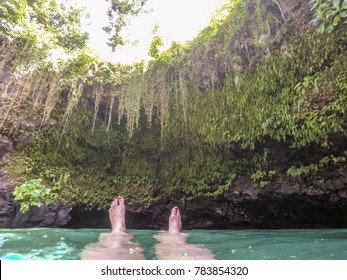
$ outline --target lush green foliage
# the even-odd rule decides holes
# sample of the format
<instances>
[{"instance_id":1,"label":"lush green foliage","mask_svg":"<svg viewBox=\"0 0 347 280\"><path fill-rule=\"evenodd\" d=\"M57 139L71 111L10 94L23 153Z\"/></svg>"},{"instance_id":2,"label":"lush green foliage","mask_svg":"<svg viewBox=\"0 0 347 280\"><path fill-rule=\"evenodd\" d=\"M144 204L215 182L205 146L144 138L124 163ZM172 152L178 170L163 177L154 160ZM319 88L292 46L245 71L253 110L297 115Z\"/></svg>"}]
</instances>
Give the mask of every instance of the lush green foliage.
<instances>
[{"instance_id":1,"label":"lush green foliage","mask_svg":"<svg viewBox=\"0 0 347 280\"><path fill-rule=\"evenodd\" d=\"M81 11L73 8L62 5L58 5L55 0L44 0L12 1L3 1L0 5L1 35L5 35L13 37L21 36L25 38L35 36L40 36L41 38L40 45L44 44L49 45L49 48L54 48L54 45L62 47L67 51L74 50L78 48L85 48L88 37L87 33L81 32L80 19Z\"/></svg>"},{"instance_id":2,"label":"lush green foliage","mask_svg":"<svg viewBox=\"0 0 347 280\"><path fill-rule=\"evenodd\" d=\"M163 46L163 42L161 37L157 36L155 36L152 41L150 45L149 53L148 54L153 58L157 58L159 55L159 47Z\"/></svg>"},{"instance_id":3,"label":"lush green foliage","mask_svg":"<svg viewBox=\"0 0 347 280\"><path fill-rule=\"evenodd\" d=\"M345 24L347 23L347 0L311 0L309 3L311 4L311 8L314 13L314 18L310 23L319 24L318 31L322 33L325 32L329 33L333 31L336 26L341 22Z\"/></svg>"},{"instance_id":4,"label":"lush green foliage","mask_svg":"<svg viewBox=\"0 0 347 280\"><path fill-rule=\"evenodd\" d=\"M294 166L290 167L287 171L287 175L294 178L299 177L310 175L319 171L323 170L323 168L329 165L334 165L344 163L346 162L346 158L347 152L346 153L345 151L344 156L335 157L337 156L331 155L327 156L323 158L318 162L320 163L314 164L314 163L307 166L294 167Z\"/></svg>"},{"instance_id":5,"label":"lush green foliage","mask_svg":"<svg viewBox=\"0 0 347 280\"><path fill-rule=\"evenodd\" d=\"M168 50L159 52L160 38L154 38L150 50L153 60L146 66L142 63L131 65L116 65L100 61L80 45L77 37L74 44L65 45L56 37L56 44L70 50L70 57L53 62L48 59L51 48L49 32L43 35L28 29L2 49L1 66L11 69L12 77L4 88L7 96L14 97L0 129L9 133L5 124L19 103L34 103L32 110L39 110L43 128L38 134L36 146L19 154L11 165L11 171L18 175L19 184L34 178L42 178L42 182L52 190L50 197L64 203L106 207L114 195L125 195L131 203L148 205L158 200L178 199L184 202L197 198L220 196L226 193L238 194L235 184L242 178L248 178L256 186L267 187L282 176L295 179L312 178L326 168L340 168L346 161L342 151L330 152L335 135L346 139L347 86L346 35L342 21L335 25L334 32L319 32L309 24L309 12L303 0L296 19L286 21L291 14L286 5L282 8L276 0L229 0L196 39L184 46L174 43ZM290 158L285 164L278 154L283 150L299 154L314 146L325 151L318 155L305 158L305 162ZM49 31L51 22L35 20ZM336 14L324 19L333 26ZM46 126L56 119L53 131ZM130 5L135 2L122 1Z\"/></svg>"},{"instance_id":6,"label":"lush green foliage","mask_svg":"<svg viewBox=\"0 0 347 280\"><path fill-rule=\"evenodd\" d=\"M21 203L20 208L21 212L25 213L29 208L31 206L36 206L40 207L42 204L42 202L48 198L51 190L50 189L45 187L42 183L42 179L33 179L24 183L15 189L13 193L15 199L20 201Z\"/></svg>"},{"instance_id":7,"label":"lush green foliage","mask_svg":"<svg viewBox=\"0 0 347 280\"><path fill-rule=\"evenodd\" d=\"M46 32L53 34L53 41L59 46L69 51L83 48L86 46L86 42L88 38L88 34L81 31L81 26L80 22L81 10L76 9L71 6L67 7L63 5L59 5L53 0L48 1L46 0L28 0L28 7L29 19L33 27L42 29Z\"/></svg>"},{"instance_id":8,"label":"lush green foliage","mask_svg":"<svg viewBox=\"0 0 347 280\"><path fill-rule=\"evenodd\" d=\"M7 1L3 1L0 5L0 34L3 36L7 34L9 30L13 28L18 24L23 25L26 12L25 13L26 1L24 0L11 0Z\"/></svg>"}]
</instances>

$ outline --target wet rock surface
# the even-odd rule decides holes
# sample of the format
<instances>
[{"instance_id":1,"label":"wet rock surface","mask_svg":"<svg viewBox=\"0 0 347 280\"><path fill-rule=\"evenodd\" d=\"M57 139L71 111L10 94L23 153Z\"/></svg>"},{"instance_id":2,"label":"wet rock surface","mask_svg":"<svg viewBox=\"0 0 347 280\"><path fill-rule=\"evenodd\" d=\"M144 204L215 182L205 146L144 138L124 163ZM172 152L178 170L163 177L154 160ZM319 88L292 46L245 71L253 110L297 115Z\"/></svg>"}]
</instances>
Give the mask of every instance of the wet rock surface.
<instances>
[{"instance_id":1,"label":"wet rock surface","mask_svg":"<svg viewBox=\"0 0 347 280\"><path fill-rule=\"evenodd\" d=\"M70 208L65 206L50 206L32 207L24 214L20 212L20 207L19 203L10 200L3 203L1 203L0 212L0 228L14 228L49 227L55 227L64 226L70 219Z\"/></svg>"}]
</instances>

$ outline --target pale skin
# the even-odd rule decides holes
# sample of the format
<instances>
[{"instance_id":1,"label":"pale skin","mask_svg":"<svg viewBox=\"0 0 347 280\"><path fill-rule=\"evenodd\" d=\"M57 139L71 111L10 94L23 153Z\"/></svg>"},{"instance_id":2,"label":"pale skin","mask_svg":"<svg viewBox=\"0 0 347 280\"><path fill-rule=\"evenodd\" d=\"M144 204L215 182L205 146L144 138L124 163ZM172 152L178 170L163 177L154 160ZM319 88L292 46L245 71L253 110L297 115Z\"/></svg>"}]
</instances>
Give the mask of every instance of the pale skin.
<instances>
[{"instance_id":1,"label":"pale skin","mask_svg":"<svg viewBox=\"0 0 347 280\"><path fill-rule=\"evenodd\" d=\"M101 235L98 243L90 244L85 247L80 257L85 260L109 260L113 259L124 260L137 260L144 259L143 254L143 250L138 243L132 242L133 235L126 233L125 212L125 202L123 197L120 196L115 198L110 207L109 214L111 225L111 232L102 234ZM179 208L173 207L169 219L169 227L167 232L161 232L155 237L159 242L155 247L156 256L158 260L181 259L213 259L213 254L206 248L200 247L199 245L187 244L186 241L188 234L181 233L182 223Z\"/></svg>"},{"instance_id":2,"label":"pale skin","mask_svg":"<svg viewBox=\"0 0 347 280\"><path fill-rule=\"evenodd\" d=\"M81 259L88 260L139 260L144 259L143 254L142 255L143 250L139 244L132 242L133 236L127 233L126 234L125 214L125 203L123 197L119 196L114 199L110 207L109 212L109 216L111 224L111 233L107 233L101 234L98 243L90 244L85 247L81 255Z\"/></svg>"},{"instance_id":3,"label":"pale skin","mask_svg":"<svg viewBox=\"0 0 347 280\"><path fill-rule=\"evenodd\" d=\"M181 233L182 225L180 211L177 207L173 207L169 219L169 228L167 232L161 232L154 237L160 242L155 245L156 258L159 260L210 260L214 259L213 253L208 249L196 244L188 244L186 241L188 234L184 233Z\"/></svg>"}]
</instances>

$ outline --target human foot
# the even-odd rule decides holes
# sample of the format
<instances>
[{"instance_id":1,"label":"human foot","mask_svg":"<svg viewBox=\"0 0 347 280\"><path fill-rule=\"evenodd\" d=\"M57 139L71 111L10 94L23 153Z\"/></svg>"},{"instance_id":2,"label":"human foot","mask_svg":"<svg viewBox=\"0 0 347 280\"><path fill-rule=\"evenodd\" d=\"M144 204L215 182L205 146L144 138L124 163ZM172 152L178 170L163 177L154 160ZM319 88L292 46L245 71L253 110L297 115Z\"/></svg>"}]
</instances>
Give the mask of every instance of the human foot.
<instances>
[{"instance_id":1,"label":"human foot","mask_svg":"<svg viewBox=\"0 0 347 280\"><path fill-rule=\"evenodd\" d=\"M121 196L117 196L113 201L110 207L109 211L109 215L111 223L112 232L115 233L125 233L126 229L125 222L125 207L124 198Z\"/></svg>"},{"instance_id":2,"label":"human foot","mask_svg":"<svg viewBox=\"0 0 347 280\"><path fill-rule=\"evenodd\" d=\"M179 207L173 207L171 211L171 213L169 219L169 233L172 234L176 234L180 233L180 231L182 227L181 217L180 212L178 208Z\"/></svg>"}]
</instances>

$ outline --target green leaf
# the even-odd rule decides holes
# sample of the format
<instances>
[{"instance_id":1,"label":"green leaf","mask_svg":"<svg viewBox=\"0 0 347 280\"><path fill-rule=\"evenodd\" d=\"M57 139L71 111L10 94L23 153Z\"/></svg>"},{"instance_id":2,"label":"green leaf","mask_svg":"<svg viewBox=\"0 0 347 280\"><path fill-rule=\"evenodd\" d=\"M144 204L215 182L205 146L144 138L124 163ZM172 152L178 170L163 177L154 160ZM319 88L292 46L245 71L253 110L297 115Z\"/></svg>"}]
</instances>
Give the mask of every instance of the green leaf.
<instances>
[{"instance_id":1,"label":"green leaf","mask_svg":"<svg viewBox=\"0 0 347 280\"><path fill-rule=\"evenodd\" d=\"M321 23L317 30L319 33L323 33L325 29L325 24L323 23L325 22Z\"/></svg>"},{"instance_id":2,"label":"green leaf","mask_svg":"<svg viewBox=\"0 0 347 280\"><path fill-rule=\"evenodd\" d=\"M341 19L340 16L336 16L334 19L334 22L333 20L332 26L334 26L334 27L338 24Z\"/></svg>"},{"instance_id":3,"label":"green leaf","mask_svg":"<svg viewBox=\"0 0 347 280\"><path fill-rule=\"evenodd\" d=\"M329 33L331 33L334 29L333 25L329 25L324 31L324 32Z\"/></svg>"}]
</instances>

